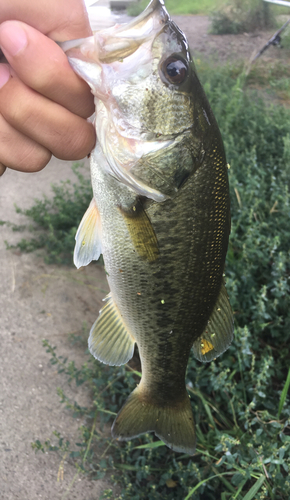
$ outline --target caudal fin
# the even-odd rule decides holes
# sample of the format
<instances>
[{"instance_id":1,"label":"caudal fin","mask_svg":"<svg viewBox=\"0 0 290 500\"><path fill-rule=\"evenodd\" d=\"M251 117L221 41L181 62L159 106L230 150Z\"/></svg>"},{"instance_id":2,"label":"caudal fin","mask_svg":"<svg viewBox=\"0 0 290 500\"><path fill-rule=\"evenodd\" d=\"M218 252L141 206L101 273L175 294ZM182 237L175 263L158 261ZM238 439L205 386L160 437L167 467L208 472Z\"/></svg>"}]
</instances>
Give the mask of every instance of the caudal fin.
<instances>
[{"instance_id":1,"label":"caudal fin","mask_svg":"<svg viewBox=\"0 0 290 500\"><path fill-rule=\"evenodd\" d=\"M177 452L193 455L195 451L196 439L195 426L190 401L186 392L182 401L170 406L159 406L145 400L142 396L142 392L138 386L130 395L126 402L119 412L112 426L112 437L122 440L128 440L148 432L154 432L168 447Z\"/></svg>"}]
</instances>

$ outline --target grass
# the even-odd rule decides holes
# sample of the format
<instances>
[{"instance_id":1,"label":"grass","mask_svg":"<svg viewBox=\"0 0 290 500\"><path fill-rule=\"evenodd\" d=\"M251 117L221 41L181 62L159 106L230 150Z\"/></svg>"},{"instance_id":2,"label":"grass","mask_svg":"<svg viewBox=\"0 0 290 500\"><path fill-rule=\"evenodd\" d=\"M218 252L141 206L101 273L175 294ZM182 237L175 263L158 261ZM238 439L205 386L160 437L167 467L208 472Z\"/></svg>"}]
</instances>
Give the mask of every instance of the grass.
<instances>
[{"instance_id":1,"label":"grass","mask_svg":"<svg viewBox=\"0 0 290 500\"><path fill-rule=\"evenodd\" d=\"M37 450L58 452L61 464L64 457L76 463L76 476L87 473L94 481L106 477L119 488L116 495L110 487L103 491L101 499L154 500L166 498L174 500L290 500L290 396L290 357L289 353L290 331L290 250L290 110L282 106L272 105L248 85L249 78L235 67L213 67L197 59L197 69L220 126L230 166L229 174L232 214L232 229L226 267L227 288L235 315L235 339L225 355L205 366L192 358L189 363L186 380L195 416L198 442L196 455L192 457L172 452L152 435L146 435L126 443L115 442L103 432L103 426L110 422L140 378L136 357L128 365L120 367L107 367L89 357L82 367L77 367L73 360L67 360L57 356L57 348L45 341L44 345L53 364L72 384L81 385L85 383L90 389L92 397L90 407L83 408L67 398L62 389L58 389L61 403L82 421L78 443L70 443L64 435L55 434L50 438L37 440L32 446ZM35 219L40 212L45 221L52 216L46 230L54 234L53 224L62 232L60 221L66 221L65 207L59 199L74 199L74 189L78 194L79 186L76 182L75 188L62 183L46 213L38 202L33 213ZM87 193L87 200L80 196L82 205L88 205L91 194ZM69 234L77 224L75 220L69 227Z\"/></svg>"},{"instance_id":2,"label":"grass","mask_svg":"<svg viewBox=\"0 0 290 500\"><path fill-rule=\"evenodd\" d=\"M223 4L223 0L180 0L178 3L174 0L165 0L165 5L168 11L172 15L184 15L188 14L203 15L209 15L213 11ZM150 0L142 0L139 2L134 3L127 8L127 12L129 15L136 16L140 14L145 8L148 4Z\"/></svg>"},{"instance_id":3,"label":"grass","mask_svg":"<svg viewBox=\"0 0 290 500\"><path fill-rule=\"evenodd\" d=\"M261 0L231 0L227 2L223 0L181 0L177 2L174 0L165 0L165 5L168 11L172 15L211 15L212 21L211 32L215 34L235 34L250 31L254 31L258 29L271 28L276 26L275 15L280 13L284 13L285 9L277 9ZM148 0L143 0L130 4L127 8L127 13L132 16L137 16L145 9L149 2Z\"/></svg>"}]
</instances>

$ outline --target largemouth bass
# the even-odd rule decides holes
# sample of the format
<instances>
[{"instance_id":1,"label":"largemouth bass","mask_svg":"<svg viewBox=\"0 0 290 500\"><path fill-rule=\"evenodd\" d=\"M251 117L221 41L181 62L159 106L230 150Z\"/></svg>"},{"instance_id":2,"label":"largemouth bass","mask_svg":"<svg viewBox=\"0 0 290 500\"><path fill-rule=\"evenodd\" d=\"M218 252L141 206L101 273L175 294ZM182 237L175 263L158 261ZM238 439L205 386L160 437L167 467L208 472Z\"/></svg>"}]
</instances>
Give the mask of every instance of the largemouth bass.
<instances>
[{"instance_id":1,"label":"largemouth bass","mask_svg":"<svg viewBox=\"0 0 290 500\"><path fill-rule=\"evenodd\" d=\"M102 253L111 292L90 333L89 350L98 360L110 365L120 365L128 362L132 357L137 343L142 367L142 379L118 414L112 426L112 435L122 441L152 431L174 451L194 454L196 440L194 420L185 384L185 375L190 352L200 361L210 361L225 351L232 340L233 318L223 279L224 266L230 230L230 208L226 158L219 129L196 73L185 36L170 18L161 0L153 0L142 14L130 23L98 32L93 37L63 44L70 62L77 73L88 82L95 97L97 144L91 155L91 173L94 197L77 231L74 260L77 267L86 265Z\"/></svg>"}]
</instances>

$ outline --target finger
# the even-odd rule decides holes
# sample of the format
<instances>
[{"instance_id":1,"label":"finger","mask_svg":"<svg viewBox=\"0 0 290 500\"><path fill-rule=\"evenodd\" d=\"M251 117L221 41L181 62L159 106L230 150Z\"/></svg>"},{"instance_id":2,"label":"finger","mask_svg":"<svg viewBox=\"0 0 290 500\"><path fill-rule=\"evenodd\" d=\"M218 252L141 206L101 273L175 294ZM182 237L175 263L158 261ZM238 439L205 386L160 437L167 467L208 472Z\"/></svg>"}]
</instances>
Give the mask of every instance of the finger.
<instances>
[{"instance_id":1,"label":"finger","mask_svg":"<svg viewBox=\"0 0 290 500\"><path fill-rule=\"evenodd\" d=\"M0 139L0 175L2 175L7 167L17 170L29 172L35 172L41 170L49 162L51 155L50 151L38 144L15 129L0 115L0 128L1 132Z\"/></svg>"},{"instance_id":2,"label":"finger","mask_svg":"<svg viewBox=\"0 0 290 500\"><path fill-rule=\"evenodd\" d=\"M0 23L11 19L22 21L30 25L51 38L58 41L62 41L90 36L91 31L87 13L83 0L60 0L52 2L47 0L38 0L34 2L30 0L19 0L7 1L1 1L0 19Z\"/></svg>"},{"instance_id":3,"label":"finger","mask_svg":"<svg viewBox=\"0 0 290 500\"><path fill-rule=\"evenodd\" d=\"M40 144L50 151L57 157L64 160L75 160L83 158L93 149L95 142L95 133L93 125L86 120L72 113L58 104L51 101L23 84L11 70L11 76L8 81L0 90L1 113L5 119L12 127L26 135L34 141ZM10 68L6 65L1 65L5 70Z\"/></svg>"},{"instance_id":4,"label":"finger","mask_svg":"<svg viewBox=\"0 0 290 500\"><path fill-rule=\"evenodd\" d=\"M6 169L6 167L2 164L0 162L0 177L3 175Z\"/></svg>"},{"instance_id":5,"label":"finger","mask_svg":"<svg viewBox=\"0 0 290 500\"><path fill-rule=\"evenodd\" d=\"M25 84L43 95L67 108L72 112L86 118L90 116L94 111L94 105L93 96L88 85L74 73L68 62L68 60L62 49L51 40L33 28L23 23L15 21L9 21L4 23L0 27L0 46L7 60L19 77Z\"/></svg>"}]
</instances>

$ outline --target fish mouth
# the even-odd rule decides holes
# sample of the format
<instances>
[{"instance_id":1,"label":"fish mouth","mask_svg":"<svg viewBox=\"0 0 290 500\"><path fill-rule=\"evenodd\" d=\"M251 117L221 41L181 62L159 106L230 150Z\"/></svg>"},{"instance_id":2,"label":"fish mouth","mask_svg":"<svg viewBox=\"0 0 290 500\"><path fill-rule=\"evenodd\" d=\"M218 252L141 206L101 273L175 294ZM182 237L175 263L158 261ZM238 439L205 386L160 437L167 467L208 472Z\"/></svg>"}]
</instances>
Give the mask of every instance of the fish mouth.
<instances>
[{"instance_id":1,"label":"fish mouth","mask_svg":"<svg viewBox=\"0 0 290 500\"><path fill-rule=\"evenodd\" d=\"M69 58L76 58L91 62L95 64L98 63L109 64L118 60L122 60L132 54L145 42L153 38L163 30L164 25L171 19L165 7L163 0L152 0L145 10L137 17L128 23L124 24L118 24L110 28L95 32L95 35L85 38L58 43Z\"/></svg>"},{"instance_id":2,"label":"fish mouth","mask_svg":"<svg viewBox=\"0 0 290 500\"><path fill-rule=\"evenodd\" d=\"M141 74L136 76L142 79L151 72L153 60L151 50L155 40L168 26L171 20L162 0L152 0L144 12L130 22L125 24L116 25L110 28L98 31L92 37L60 43L61 47L65 52L72 67L89 85L96 99L97 116L95 124L99 143L108 162L108 170L114 177L140 195L150 198L157 202L163 202L169 197L155 188L150 187L134 176L133 167L143 155L156 152L171 145L174 141L173 137L144 138L140 133L141 128L138 124L133 126L119 113L114 92L118 88L122 92L120 84L131 79L136 73L136 68L141 68ZM123 148L129 158L124 158L120 152ZM117 150L121 160L117 159ZM113 82L114 91L112 89L111 82Z\"/></svg>"}]
</instances>

